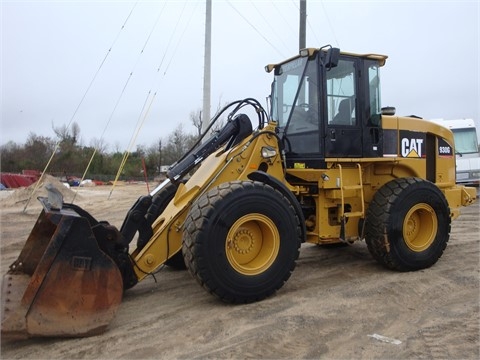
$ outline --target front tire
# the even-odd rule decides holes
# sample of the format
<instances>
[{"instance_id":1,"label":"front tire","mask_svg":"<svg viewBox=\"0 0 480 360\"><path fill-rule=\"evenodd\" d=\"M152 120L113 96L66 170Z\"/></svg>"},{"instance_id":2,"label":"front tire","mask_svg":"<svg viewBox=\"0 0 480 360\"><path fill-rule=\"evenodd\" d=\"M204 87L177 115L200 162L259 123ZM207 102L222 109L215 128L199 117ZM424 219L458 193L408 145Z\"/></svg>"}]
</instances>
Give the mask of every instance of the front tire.
<instances>
[{"instance_id":1,"label":"front tire","mask_svg":"<svg viewBox=\"0 0 480 360\"><path fill-rule=\"evenodd\" d=\"M391 181L383 186L375 195L367 211L366 234L365 238L369 251L376 260L388 268L403 271L409 271L427 268L435 264L442 255L449 239L451 219L448 204L442 192L431 182L417 178L399 178Z\"/></svg>"},{"instance_id":2,"label":"front tire","mask_svg":"<svg viewBox=\"0 0 480 360\"><path fill-rule=\"evenodd\" d=\"M183 252L186 265L191 274L208 291L226 302L237 303L248 303L266 298L282 287L293 271L301 243L301 229L299 219L287 198L267 184L251 181L231 181L214 188L203 195L193 204L186 219L183 240Z\"/></svg>"}]
</instances>

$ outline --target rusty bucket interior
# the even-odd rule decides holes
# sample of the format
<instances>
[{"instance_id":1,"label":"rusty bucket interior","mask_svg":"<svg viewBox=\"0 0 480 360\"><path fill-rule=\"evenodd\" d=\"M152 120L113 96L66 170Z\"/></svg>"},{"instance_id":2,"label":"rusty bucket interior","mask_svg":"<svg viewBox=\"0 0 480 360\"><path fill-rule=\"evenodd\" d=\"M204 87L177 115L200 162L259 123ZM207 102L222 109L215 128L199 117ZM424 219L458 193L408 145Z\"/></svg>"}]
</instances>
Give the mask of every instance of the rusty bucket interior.
<instances>
[{"instance_id":1,"label":"rusty bucket interior","mask_svg":"<svg viewBox=\"0 0 480 360\"><path fill-rule=\"evenodd\" d=\"M3 277L1 304L1 331L2 339L14 339L38 336L90 336L104 332L115 315L121 301L123 292L122 276L115 262L100 249L88 220L71 209L48 209L44 207L18 258Z\"/></svg>"}]
</instances>

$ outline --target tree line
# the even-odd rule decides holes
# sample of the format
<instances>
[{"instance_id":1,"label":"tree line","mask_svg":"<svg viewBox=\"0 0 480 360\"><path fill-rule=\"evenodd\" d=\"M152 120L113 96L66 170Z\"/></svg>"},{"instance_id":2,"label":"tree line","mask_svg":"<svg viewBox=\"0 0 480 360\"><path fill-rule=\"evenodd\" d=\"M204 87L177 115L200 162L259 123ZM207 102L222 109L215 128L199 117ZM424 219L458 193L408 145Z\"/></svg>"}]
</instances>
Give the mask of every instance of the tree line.
<instances>
[{"instance_id":1,"label":"tree line","mask_svg":"<svg viewBox=\"0 0 480 360\"><path fill-rule=\"evenodd\" d=\"M69 126L52 127L56 137L41 136L31 132L23 145L11 141L0 147L0 163L2 172L20 173L24 170L34 170L43 171L47 163L51 160L47 170L48 174L59 177L81 177L89 166L84 178L106 181L114 179L126 153L117 150L108 152L108 145L101 140L93 139L88 147L80 142L80 127L74 122ZM195 144L201 133L201 110L190 113L190 120L196 129L196 133L189 133L185 131L183 125L179 124L166 138L160 138L151 146L137 145L135 150L129 153L120 176L120 180L140 179L144 178L143 166L145 166L146 173L150 179L161 174L161 169L172 164L180 158Z\"/></svg>"}]
</instances>

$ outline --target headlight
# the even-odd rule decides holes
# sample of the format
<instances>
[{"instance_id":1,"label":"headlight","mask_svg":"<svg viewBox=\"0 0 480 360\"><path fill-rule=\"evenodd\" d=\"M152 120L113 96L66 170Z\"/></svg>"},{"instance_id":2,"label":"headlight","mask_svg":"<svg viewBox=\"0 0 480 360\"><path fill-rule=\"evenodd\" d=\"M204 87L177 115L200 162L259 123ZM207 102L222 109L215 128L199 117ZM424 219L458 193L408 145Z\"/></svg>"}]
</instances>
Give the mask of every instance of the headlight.
<instances>
[{"instance_id":1,"label":"headlight","mask_svg":"<svg viewBox=\"0 0 480 360\"><path fill-rule=\"evenodd\" d=\"M263 146L261 150L261 155L264 159L268 159L276 156L277 154L277 152L275 148L267 146Z\"/></svg>"}]
</instances>

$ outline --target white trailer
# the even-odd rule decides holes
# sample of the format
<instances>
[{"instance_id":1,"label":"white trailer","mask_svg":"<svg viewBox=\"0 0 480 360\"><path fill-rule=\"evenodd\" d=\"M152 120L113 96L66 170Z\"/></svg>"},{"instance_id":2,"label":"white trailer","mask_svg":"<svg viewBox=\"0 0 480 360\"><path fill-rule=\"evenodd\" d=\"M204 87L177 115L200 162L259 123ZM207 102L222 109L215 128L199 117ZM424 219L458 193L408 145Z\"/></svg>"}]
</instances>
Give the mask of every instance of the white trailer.
<instances>
[{"instance_id":1,"label":"white trailer","mask_svg":"<svg viewBox=\"0 0 480 360\"><path fill-rule=\"evenodd\" d=\"M472 119L464 119L448 120L438 119L433 121L451 130L454 133L456 160L456 179L457 183L479 186L480 182L480 160L479 145L477 137L477 133L475 123Z\"/></svg>"}]
</instances>

